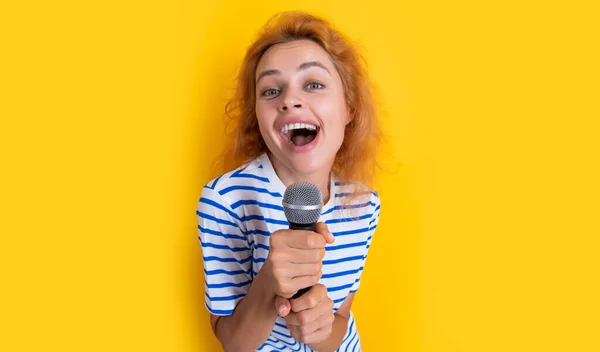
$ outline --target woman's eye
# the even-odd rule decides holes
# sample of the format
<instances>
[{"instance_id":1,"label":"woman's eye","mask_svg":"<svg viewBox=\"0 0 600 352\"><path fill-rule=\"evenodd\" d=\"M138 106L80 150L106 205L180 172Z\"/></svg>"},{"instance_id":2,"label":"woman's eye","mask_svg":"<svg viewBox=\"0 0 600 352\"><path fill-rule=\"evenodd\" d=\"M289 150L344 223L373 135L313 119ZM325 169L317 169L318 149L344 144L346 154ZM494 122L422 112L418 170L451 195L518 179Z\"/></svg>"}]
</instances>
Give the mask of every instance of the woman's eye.
<instances>
[{"instance_id":1,"label":"woman's eye","mask_svg":"<svg viewBox=\"0 0 600 352\"><path fill-rule=\"evenodd\" d=\"M307 85L308 90L309 89L319 89L323 87L324 86L320 83L316 82L313 82Z\"/></svg>"},{"instance_id":2,"label":"woman's eye","mask_svg":"<svg viewBox=\"0 0 600 352\"><path fill-rule=\"evenodd\" d=\"M274 89L269 89L265 90L262 94L264 96L269 96L276 95L278 92L278 90Z\"/></svg>"}]
</instances>

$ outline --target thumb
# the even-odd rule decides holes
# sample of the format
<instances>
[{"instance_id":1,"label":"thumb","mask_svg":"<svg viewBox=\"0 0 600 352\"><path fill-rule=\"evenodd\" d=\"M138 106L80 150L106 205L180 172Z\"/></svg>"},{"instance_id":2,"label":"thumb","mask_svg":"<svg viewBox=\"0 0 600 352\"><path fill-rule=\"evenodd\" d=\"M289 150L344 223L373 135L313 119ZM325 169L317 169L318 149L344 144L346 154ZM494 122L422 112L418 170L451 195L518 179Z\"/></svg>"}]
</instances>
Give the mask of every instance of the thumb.
<instances>
[{"instance_id":1,"label":"thumb","mask_svg":"<svg viewBox=\"0 0 600 352\"><path fill-rule=\"evenodd\" d=\"M277 311L279 316L284 317L288 315L290 313L291 309L291 305L288 299L286 299L278 295L275 301L275 307Z\"/></svg>"},{"instance_id":2,"label":"thumb","mask_svg":"<svg viewBox=\"0 0 600 352\"><path fill-rule=\"evenodd\" d=\"M335 242L335 238L331 232L328 229L327 225L323 222L318 222L316 226L316 232L319 233L325 237L326 243L330 244Z\"/></svg>"}]
</instances>

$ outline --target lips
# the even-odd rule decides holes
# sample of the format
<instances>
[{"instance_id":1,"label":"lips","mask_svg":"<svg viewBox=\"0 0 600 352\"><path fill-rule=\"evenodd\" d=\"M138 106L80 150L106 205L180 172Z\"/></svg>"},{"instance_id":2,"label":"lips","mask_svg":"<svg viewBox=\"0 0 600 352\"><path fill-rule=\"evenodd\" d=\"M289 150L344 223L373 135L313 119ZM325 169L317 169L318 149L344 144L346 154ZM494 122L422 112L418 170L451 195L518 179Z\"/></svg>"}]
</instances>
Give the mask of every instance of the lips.
<instances>
[{"instance_id":1,"label":"lips","mask_svg":"<svg viewBox=\"0 0 600 352\"><path fill-rule=\"evenodd\" d=\"M300 120L292 121L289 120L280 125L280 135L288 148L295 152L300 152L312 149L317 143L319 139L321 129L319 125L310 121L298 121Z\"/></svg>"}]
</instances>

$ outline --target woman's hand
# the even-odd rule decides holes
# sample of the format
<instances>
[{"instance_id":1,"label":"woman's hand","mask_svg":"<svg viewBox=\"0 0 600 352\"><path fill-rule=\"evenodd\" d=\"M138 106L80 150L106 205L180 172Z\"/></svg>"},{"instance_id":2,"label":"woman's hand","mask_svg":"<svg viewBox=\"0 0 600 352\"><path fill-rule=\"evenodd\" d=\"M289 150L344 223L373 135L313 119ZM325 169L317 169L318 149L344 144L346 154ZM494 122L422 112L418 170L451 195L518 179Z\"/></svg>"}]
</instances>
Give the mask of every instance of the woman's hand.
<instances>
[{"instance_id":1,"label":"woman's hand","mask_svg":"<svg viewBox=\"0 0 600 352\"><path fill-rule=\"evenodd\" d=\"M316 344L322 342L330 336L335 318L333 311L334 302L327 296L327 288L321 284L317 284L299 298L288 300L279 296L275 303L277 308L283 306L287 307L279 314L285 317L287 327L291 331L292 337L296 340L306 344ZM291 306L291 311L287 308Z\"/></svg>"},{"instance_id":2,"label":"woman's hand","mask_svg":"<svg viewBox=\"0 0 600 352\"><path fill-rule=\"evenodd\" d=\"M325 243L333 243L334 237L328 230L326 225L322 222L317 224L317 232L298 230L280 230L271 234L269 253L264 266L261 270L265 270L269 274L272 288L275 294L280 297L291 298L298 290L315 285L321 277L322 261L325 254Z\"/></svg>"}]
</instances>

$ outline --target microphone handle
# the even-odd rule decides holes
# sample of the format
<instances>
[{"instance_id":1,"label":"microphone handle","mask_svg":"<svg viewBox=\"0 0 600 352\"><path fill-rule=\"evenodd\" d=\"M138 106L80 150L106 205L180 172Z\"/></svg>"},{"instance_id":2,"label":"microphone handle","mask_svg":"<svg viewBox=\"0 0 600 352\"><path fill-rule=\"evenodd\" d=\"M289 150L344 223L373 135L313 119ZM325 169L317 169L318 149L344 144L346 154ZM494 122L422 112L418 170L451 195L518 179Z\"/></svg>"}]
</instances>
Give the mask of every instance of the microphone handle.
<instances>
[{"instance_id":1,"label":"microphone handle","mask_svg":"<svg viewBox=\"0 0 600 352\"><path fill-rule=\"evenodd\" d=\"M290 221L289 225L289 229L292 230L298 230L311 231L316 232L316 223L307 224L303 224L291 223ZM295 299L301 296L308 291L311 287L306 287L297 291L291 299Z\"/></svg>"}]
</instances>

